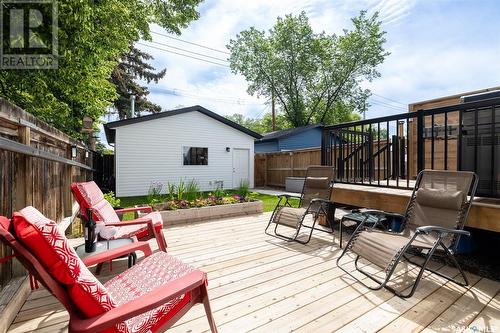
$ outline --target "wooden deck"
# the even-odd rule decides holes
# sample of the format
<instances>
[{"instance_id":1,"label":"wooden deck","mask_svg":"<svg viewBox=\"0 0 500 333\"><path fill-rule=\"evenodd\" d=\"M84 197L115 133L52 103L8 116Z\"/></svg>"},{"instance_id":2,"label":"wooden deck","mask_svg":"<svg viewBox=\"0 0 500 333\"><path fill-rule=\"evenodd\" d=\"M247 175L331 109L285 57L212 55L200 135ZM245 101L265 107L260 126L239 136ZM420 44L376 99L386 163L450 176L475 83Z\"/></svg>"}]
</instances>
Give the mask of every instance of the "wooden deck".
<instances>
[{"instance_id":1,"label":"wooden deck","mask_svg":"<svg viewBox=\"0 0 500 333\"><path fill-rule=\"evenodd\" d=\"M331 332L335 331L352 332L462 332L496 332L500 331L500 282L469 275L472 284L467 288L460 287L429 273L422 281L414 297L407 300L401 299L384 290L372 291L355 281L336 266L336 258L341 254L337 244L332 244L331 235L318 233L307 246L278 240L263 233L269 214L263 214L167 228L166 235L170 253L207 272L209 279L209 292L216 321L220 332ZM32 292L8 332L66 332L68 316L56 299L43 290ZM194 308L172 328L171 332L204 332L208 327L202 306L198 305ZM397 284L404 286L415 273L415 268L402 266L398 272ZM450 274L457 274L456 270L433 262L434 268ZM125 262L114 263L113 274L123 269ZM346 258L346 267L353 271L352 258ZM374 267L366 266L367 270L377 271Z\"/></svg>"}]
</instances>

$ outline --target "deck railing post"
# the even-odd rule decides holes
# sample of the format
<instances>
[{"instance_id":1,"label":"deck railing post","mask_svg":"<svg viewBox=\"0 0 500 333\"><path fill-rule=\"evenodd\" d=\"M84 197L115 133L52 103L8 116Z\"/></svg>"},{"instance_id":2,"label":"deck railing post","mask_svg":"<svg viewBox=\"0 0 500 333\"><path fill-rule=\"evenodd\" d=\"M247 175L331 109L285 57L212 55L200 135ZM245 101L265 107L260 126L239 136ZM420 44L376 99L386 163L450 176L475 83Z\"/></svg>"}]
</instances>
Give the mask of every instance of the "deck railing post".
<instances>
[{"instance_id":1,"label":"deck railing post","mask_svg":"<svg viewBox=\"0 0 500 333\"><path fill-rule=\"evenodd\" d=\"M425 153L424 149L425 145L424 136L424 115L423 110L418 110L417 113L417 172L419 172L425 168Z\"/></svg>"},{"instance_id":2,"label":"deck railing post","mask_svg":"<svg viewBox=\"0 0 500 333\"><path fill-rule=\"evenodd\" d=\"M327 141L327 134L329 131L325 129L322 131L321 146L321 165L327 165L326 157Z\"/></svg>"}]
</instances>

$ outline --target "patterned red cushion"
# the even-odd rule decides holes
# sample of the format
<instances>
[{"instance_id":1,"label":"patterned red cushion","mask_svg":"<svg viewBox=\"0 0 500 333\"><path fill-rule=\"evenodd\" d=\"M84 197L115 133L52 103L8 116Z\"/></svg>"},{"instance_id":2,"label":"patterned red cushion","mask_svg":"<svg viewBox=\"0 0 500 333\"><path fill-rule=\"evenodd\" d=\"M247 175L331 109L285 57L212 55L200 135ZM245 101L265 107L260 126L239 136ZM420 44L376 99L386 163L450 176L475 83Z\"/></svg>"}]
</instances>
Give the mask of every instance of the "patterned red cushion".
<instances>
[{"instance_id":1,"label":"patterned red cushion","mask_svg":"<svg viewBox=\"0 0 500 333\"><path fill-rule=\"evenodd\" d=\"M102 192L95 182L91 181L89 182L76 183L76 191L75 195L80 204L81 207L85 209L88 208L92 208L95 216L93 217L97 220L108 222L116 222L120 221L120 220L113 208L105 198ZM86 212L82 212L83 215L86 216ZM79 201L85 201L83 203Z\"/></svg>"},{"instance_id":2,"label":"patterned red cushion","mask_svg":"<svg viewBox=\"0 0 500 333\"><path fill-rule=\"evenodd\" d=\"M69 294L75 305L85 316L90 317L106 312L115 307L115 302L101 283L94 277L78 257L73 248L69 245L65 236L60 232L56 223L48 219L33 207L29 206L14 214L14 227L17 235L20 240L40 262L55 279L67 287Z\"/></svg>"},{"instance_id":3,"label":"patterned red cushion","mask_svg":"<svg viewBox=\"0 0 500 333\"><path fill-rule=\"evenodd\" d=\"M87 182L77 183L77 187L80 193L89 206L93 206L103 200L104 200L104 196L101 190L100 189L94 181L89 181L91 182Z\"/></svg>"},{"instance_id":4,"label":"patterned red cushion","mask_svg":"<svg viewBox=\"0 0 500 333\"><path fill-rule=\"evenodd\" d=\"M162 251L159 251L148 257L136 265L105 283L105 286L118 305L122 305L168 283L168 282L182 277L196 269L191 266L186 264ZM164 323L166 319L171 317L180 308L189 301L189 295L184 295L159 307L130 319L124 322L126 327L120 328L122 332L130 333L153 331Z\"/></svg>"}]
</instances>

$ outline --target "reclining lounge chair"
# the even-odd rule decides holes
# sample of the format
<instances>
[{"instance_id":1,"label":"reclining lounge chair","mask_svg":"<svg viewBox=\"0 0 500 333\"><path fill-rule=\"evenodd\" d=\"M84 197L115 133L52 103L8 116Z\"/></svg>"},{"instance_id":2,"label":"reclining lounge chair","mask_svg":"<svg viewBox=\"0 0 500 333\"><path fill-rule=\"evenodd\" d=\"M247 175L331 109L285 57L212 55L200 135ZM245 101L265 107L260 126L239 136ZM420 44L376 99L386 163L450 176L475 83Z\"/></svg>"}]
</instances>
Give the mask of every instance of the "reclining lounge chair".
<instances>
[{"instance_id":1,"label":"reclining lounge chair","mask_svg":"<svg viewBox=\"0 0 500 333\"><path fill-rule=\"evenodd\" d=\"M347 251L353 252L356 256L355 263L356 269L377 283L375 287L366 285L369 289L377 290L384 287L400 297L407 298L413 295L423 274L426 269L438 275L463 286L468 285L468 280L454 256L461 235L470 236L469 232L463 229L476 189L478 181L477 177L474 173L465 171L444 171L424 170L418 174L415 186L404 215L388 213L389 216L396 215L403 219L403 231L399 234L367 228L366 218L357 228L351 237L341 255L337 260L337 265L347 273L345 269L340 265L340 261ZM398 264L402 260L421 267L410 291L405 294L387 286ZM447 257L458 269L463 278L463 282L435 271L427 267L431 257L439 253ZM382 281L359 268L358 261L361 257L384 270L386 278ZM418 263L410 259L407 254L410 250L421 254L424 258L423 263ZM368 211L364 213L380 214L380 211Z\"/></svg>"},{"instance_id":2,"label":"reclining lounge chair","mask_svg":"<svg viewBox=\"0 0 500 333\"><path fill-rule=\"evenodd\" d=\"M273 212L264 233L269 235L288 240L296 241L300 243L305 244L309 242L314 230L326 231L327 230L315 228L315 225L320 215L325 216L328 225L331 231L327 231L333 234L333 221L330 215L328 206L332 204L330 200L332 191L334 170L331 166L310 166L307 170L302 192L300 196L293 196L284 194L279 196L279 200ZM293 236L284 235L278 232L278 226L282 226L295 229ZM302 227L310 229L308 238L304 240L298 238ZM310 214L313 218L312 226L303 224L305 217ZM299 198L298 207L291 207L290 198ZM274 234L269 233L268 230L273 223L275 224L274 230Z\"/></svg>"},{"instance_id":3,"label":"reclining lounge chair","mask_svg":"<svg viewBox=\"0 0 500 333\"><path fill-rule=\"evenodd\" d=\"M15 213L12 221L0 215L0 241L11 248L16 256L29 272L35 276L65 307L70 316L69 325L69 332L163 332L177 321L196 303L203 303L211 331L217 331L210 307L207 290L207 278L205 273L186 264L162 251L153 254L147 243L142 243L141 249L146 256L141 262L103 284L96 279L78 257L54 222L46 218L32 206ZM113 253L121 249L109 250L112 257Z\"/></svg>"},{"instance_id":4,"label":"reclining lounge chair","mask_svg":"<svg viewBox=\"0 0 500 333\"><path fill-rule=\"evenodd\" d=\"M94 181L89 182L75 183L71 184L71 189L74 197L80 206L80 217L83 219L88 219L87 212L91 210L95 221L102 221L106 226L99 231L99 236L104 239L112 239L136 237L139 240L147 240L155 238L158 244L159 250L166 251L167 245L162 231L163 223L161 216L159 212L153 212L151 207L141 207L120 209L115 211L106 199L104 199L104 195ZM120 221L117 213L133 212L140 211L148 214L138 219L126 221Z\"/></svg>"}]
</instances>

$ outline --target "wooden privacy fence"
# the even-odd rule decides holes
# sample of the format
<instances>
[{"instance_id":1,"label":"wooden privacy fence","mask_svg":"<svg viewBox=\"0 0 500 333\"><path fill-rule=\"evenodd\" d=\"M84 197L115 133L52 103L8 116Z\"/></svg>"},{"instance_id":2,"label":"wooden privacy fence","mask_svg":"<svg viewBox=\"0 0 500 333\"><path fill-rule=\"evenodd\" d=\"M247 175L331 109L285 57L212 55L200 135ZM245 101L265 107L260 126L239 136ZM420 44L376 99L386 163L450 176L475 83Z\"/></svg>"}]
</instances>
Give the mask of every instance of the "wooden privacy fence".
<instances>
[{"instance_id":1,"label":"wooden privacy fence","mask_svg":"<svg viewBox=\"0 0 500 333\"><path fill-rule=\"evenodd\" d=\"M321 165L321 148L313 148L311 149L255 154L254 171L255 176L254 183L256 187L284 187L286 178L289 177L305 177L307 167L313 165ZM337 147L333 155L344 157L344 164L343 171L352 174L356 174L359 170L362 167L357 158L360 154L352 154L352 148L367 151L373 155L372 162L372 170L373 176L377 179L386 179L391 177L392 164L391 140L386 140L387 142L381 145L373 144L370 150L364 145L360 145L356 144L346 145L342 148ZM365 165L363 169L368 169Z\"/></svg>"},{"instance_id":2,"label":"wooden privacy fence","mask_svg":"<svg viewBox=\"0 0 500 333\"><path fill-rule=\"evenodd\" d=\"M92 154L84 145L5 100L0 97L0 215L11 217L13 212L31 204L48 217L58 222L64 217L72 214L73 201L70 189L71 182L92 179ZM25 272L21 265L14 259L0 264L0 296L15 285L14 281L18 277L24 276ZM0 249L0 257L11 255L10 250L2 245ZM0 304L0 312L2 312L4 304ZM76 158L73 152L76 148Z\"/></svg>"},{"instance_id":3,"label":"wooden privacy fence","mask_svg":"<svg viewBox=\"0 0 500 333\"><path fill-rule=\"evenodd\" d=\"M321 148L314 148L312 149L308 149L282 152L268 153L263 153L255 154L254 170L255 176L254 182L256 187L270 186L273 187L284 187L286 177L304 177L308 166L313 165L320 165L321 159Z\"/></svg>"}]
</instances>

